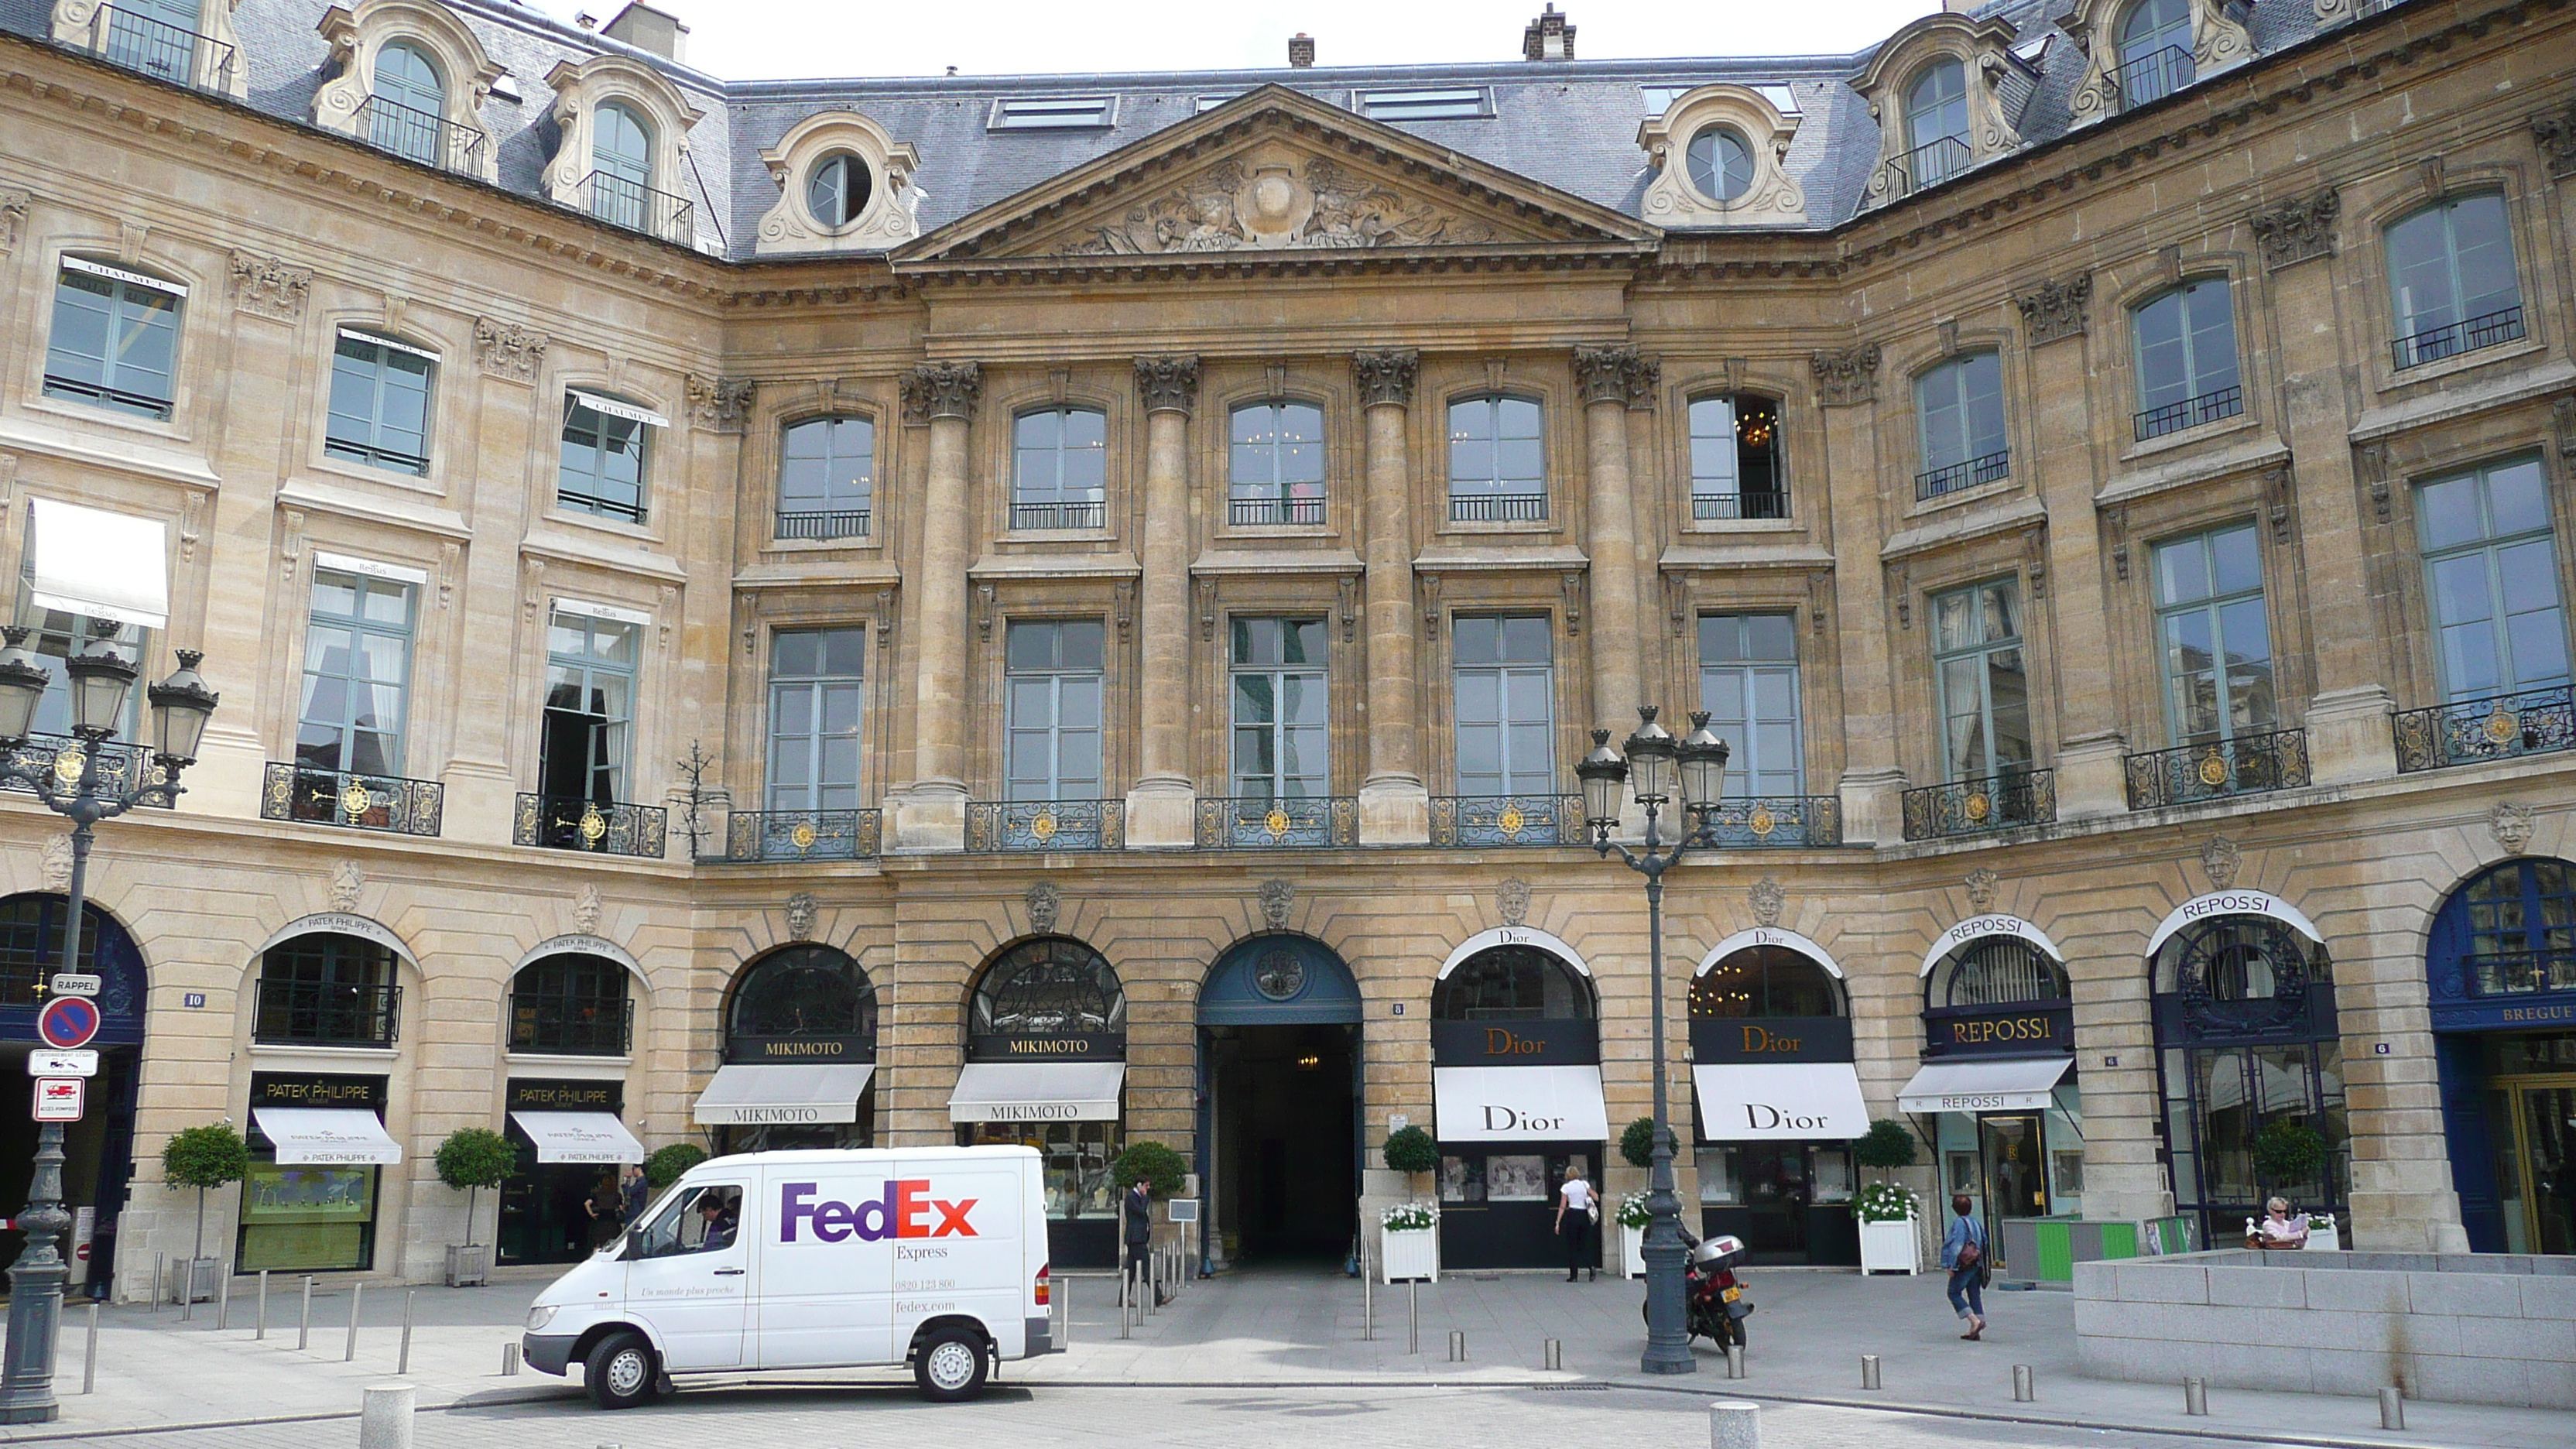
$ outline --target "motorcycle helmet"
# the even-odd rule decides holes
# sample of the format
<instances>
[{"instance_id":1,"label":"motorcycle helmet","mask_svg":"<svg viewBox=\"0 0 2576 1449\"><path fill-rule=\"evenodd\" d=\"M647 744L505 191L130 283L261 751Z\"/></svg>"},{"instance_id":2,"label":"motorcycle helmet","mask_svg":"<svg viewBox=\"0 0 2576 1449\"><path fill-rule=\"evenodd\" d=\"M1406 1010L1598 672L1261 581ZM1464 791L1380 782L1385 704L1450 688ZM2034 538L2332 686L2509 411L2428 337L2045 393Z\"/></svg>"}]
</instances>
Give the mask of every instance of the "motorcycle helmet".
<instances>
[{"instance_id":1,"label":"motorcycle helmet","mask_svg":"<svg viewBox=\"0 0 2576 1449\"><path fill-rule=\"evenodd\" d=\"M1744 1246L1739 1238L1729 1235L1706 1237L1692 1251L1692 1263L1704 1268L1731 1267L1743 1254Z\"/></svg>"}]
</instances>

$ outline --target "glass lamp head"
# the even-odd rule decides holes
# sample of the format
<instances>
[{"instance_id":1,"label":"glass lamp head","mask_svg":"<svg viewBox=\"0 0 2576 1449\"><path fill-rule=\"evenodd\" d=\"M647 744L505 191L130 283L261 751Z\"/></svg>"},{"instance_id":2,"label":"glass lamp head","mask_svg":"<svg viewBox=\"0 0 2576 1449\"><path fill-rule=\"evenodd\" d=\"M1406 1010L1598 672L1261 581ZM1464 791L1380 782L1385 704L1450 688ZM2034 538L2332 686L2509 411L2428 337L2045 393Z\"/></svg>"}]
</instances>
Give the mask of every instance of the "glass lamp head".
<instances>
[{"instance_id":1,"label":"glass lamp head","mask_svg":"<svg viewBox=\"0 0 2576 1449\"><path fill-rule=\"evenodd\" d=\"M153 715L154 748L158 757L182 765L195 762L202 737L220 696L208 688L196 669L203 653L192 650L178 650L179 669L147 691Z\"/></svg>"},{"instance_id":2,"label":"glass lamp head","mask_svg":"<svg viewBox=\"0 0 2576 1449\"><path fill-rule=\"evenodd\" d=\"M1673 791L1677 749L1676 742L1656 720L1657 706L1641 706L1640 711L1641 726L1625 741L1634 798L1641 804L1659 803L1669 799Z\"/></svg>"},{"instance_id":3,"label":"glass lamp head","mask_svg":"<svg viewBox=\"0 0 2576 1449\"><path fill-rule=\"evenodd\" d=\"M0 632L7 646L0 649L0 743L14 743L25 739L32 731L32 721L52 677L24 645L29 629L11 625Z\"/></svg>"},{"instance_id":4,"label":"glass lamp head","mask_svg":"<svg viewBox=\"0 0 2576 1449\"><path fill-rule=\"evenodd\" d=\"M1731 748L1709 728L1710 714L1704 710L1691 713L1692 732L1677 747L1681 786L1686 804L1698 810L1715 805L1723 796L1725 772Z\"/></svg>"},{"instance_id":5,"label":"glass lamp head","mask_svg":"<svg viewBox=\"0 0 2576 1449\"><path fill-rule=\"evenodd\" d=\"M1576 766L1584 800L1587 822L1593 826L1615 825L1620 815L1622 788L1628 772L1627 763L1608 745L1609 733L1607 729L1596 728L1591 732L1595 747Z\"/></svg>"},{"instance_id":6,"label":"glass lamp head","mask_svg":"<svg viewBox=\"0 0 2576 1449\"><path fill-rule=\"evenodd\" d=\"M133 686L139 674L139 666L119 653L112 641L119 628L112 620L92 620L100 636L65 661L70 684L73 731L84 738L99 739L113 735L122 723Z\"/></svg>"}]
</instances>

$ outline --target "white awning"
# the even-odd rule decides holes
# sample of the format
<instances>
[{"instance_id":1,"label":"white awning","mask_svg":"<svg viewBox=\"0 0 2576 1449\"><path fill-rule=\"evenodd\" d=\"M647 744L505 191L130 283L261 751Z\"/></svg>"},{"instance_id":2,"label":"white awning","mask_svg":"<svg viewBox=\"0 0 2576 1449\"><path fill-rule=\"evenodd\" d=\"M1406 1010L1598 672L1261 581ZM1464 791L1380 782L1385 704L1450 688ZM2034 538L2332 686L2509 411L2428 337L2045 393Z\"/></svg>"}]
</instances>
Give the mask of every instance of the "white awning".
<instances>
[{"instance_id":1,"label":"white awning","mask_svg":"<svg viewBox=\"0 0 2576 1449\"><path fill-rule=\"evenodd\" d=\"M857 1121L859 1098L874 1071L873 1063L833 1063L829 1064L764 1065L735 1064L722 1066L696 1103L694 1121L703 1125L758 1125L848 1123Z\"/></svg>"},{"instance_id":2,"label":"white awning","mask_svg":"<svg viewBox=\"0 0 2576 1449\"><path fill-rule=\"evenodd\" d=\"M1440 1142L1519 1141L1606 1141L1608 1128L1601 1072L1597 1065L1536 1065L1532 1066L1433 1068L1437 1134Z\"/></svg>"},{"instance_id":3,"label":"white awning","mask_svg":"<svg viewBox=\"0 0 2576 1449\"><path fill-rule=\"evenodd\" d=\"M576 388L568 388L567 393L573 401L596 412L657 427L669 427L667 418L656 411Z\"/></svg>"},{"instance_id":4,"label":"white awning","mask_svg":"<svg viewBox=\"0 0 2576 1449\"><path fill-rule=\"evenodd\" d=\"M1907 1113L1976 1112L2042 1109L2050 1105L2054 1087L2074 1062L2071 1056L2037 1058L1973 1059L1924 1065L1899 1092L1899 1109Z\"/></svg>"},{"instance_id":5,"label":"white awning","mask_svg":"<svg viewBox=\"0 0 2576 1449\"><path fill-rule=\"evenodd\" d=\"M1856 1139L1868 1132L1869 1118L1853 1064L1840 1062L1699 1064L1691 1069L1698 1096L1702 1129L1711 1141L1787 1139L1818 1140Z\"/></svg>"},{"instance_id":6,"label":"white awning","mask_svg":"<svg viewBox=\"0 0 2576 1449\"><path fill-rule=\"evenodd\" d=\"M256 1107L251 1111L257 1128L275 1145L275 1161L281 1165L338 1164L399 1164L403 1159L402 1147L387 1135L376 1113L365 1109Z\"/></svg>"},{"instance_id":7,"label":"white awning","mask_svg":"<svg viewBox=\"0 0 2576 1449\"><path fill-rule=\"evenodd\" d=\"M167 628L168 572L165 523L41 498L32 500L34 565L30 596L38 606L158 630Z\"/></svg>"},{"instance_id":8,"label":"white awning","mask_svg":"<svg viewBox=\"0 0 2576 1449\"><path fill-rule=\"evenodd\" d=\"M968 1063L962 1069L949 1105L952 1122L1114 1121L1120 1117L1119 1100L1125 1068L1124 1062Z\"/></svg>"},{"instance_id":9,"label":"white awning","mask_svg":"<svg viewBox=\"0 0 2576 1449\"><path fill-rule=\"evenodd\" d=\"M610 1164L640 1163L645 1155L640 1143L611 1112L514 1111L509 1115L534 1143L539 1163Z\"/></svg>"}]
</instances>

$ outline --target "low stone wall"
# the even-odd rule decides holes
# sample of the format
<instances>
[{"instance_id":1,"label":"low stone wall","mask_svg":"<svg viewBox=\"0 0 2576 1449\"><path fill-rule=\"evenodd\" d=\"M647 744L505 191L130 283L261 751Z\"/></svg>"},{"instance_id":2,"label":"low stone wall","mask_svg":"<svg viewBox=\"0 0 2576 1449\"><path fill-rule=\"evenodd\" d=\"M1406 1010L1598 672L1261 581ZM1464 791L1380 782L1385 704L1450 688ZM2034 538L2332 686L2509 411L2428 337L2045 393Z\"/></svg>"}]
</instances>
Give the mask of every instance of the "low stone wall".
<instances>
[{"instance_id":1,"label":"low stone wall","mask_svg":"<svg viewBox=\"0 0 2576 1449\"><path fill-rule=\"evenodd\" d=\"M2393 1384L2419 1400L2576 1409L2576 1258L2489 1254L2257 1252L2232 1250L2076 1265L2075 1318L2081 1370L2090 1377L2169 1382L2196 1375L2221 1386L2362 1395Z\"/></svg>"}]
</instances>

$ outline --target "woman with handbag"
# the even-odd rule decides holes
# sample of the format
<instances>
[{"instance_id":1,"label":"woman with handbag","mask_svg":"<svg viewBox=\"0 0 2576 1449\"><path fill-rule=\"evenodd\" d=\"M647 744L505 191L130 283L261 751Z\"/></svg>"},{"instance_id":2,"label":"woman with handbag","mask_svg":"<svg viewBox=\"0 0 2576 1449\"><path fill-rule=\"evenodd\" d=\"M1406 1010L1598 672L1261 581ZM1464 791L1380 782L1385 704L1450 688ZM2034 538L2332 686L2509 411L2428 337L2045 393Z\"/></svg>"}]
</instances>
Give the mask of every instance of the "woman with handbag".
<instances>
[{"instance_id":1,"label":"woman with handbag","mask_svg":"<svg viewBox=\"0 0 2576 1449\"><path fill-rule=\"evenodd\" d=\"M1990 1276L1989 1245L1984 1227L1972 1214L1972 1200L1964 1194L1954 1196L1950 1202L1955 1215L1945 1234L1940 1262L1948 1272L1948 1297L1958 1318L1970 1325L1962 1339L1979 1341L1987 1322L1983 1314L1982 1290Z\"/></svg>"},{"instance_id":2,"label":"woman with handbag","mask_svg":"<svg viewBox=\"0 0 2576 1449\"><path fill-rule=\"evenodd\" d=\"M1588 1267L1594 1281L1598 1276L1598 1249L1591 1250L1587 1260L1586 1246L1599 1215L1599 1197L1584 1176L1581 1163L1570 1164L1560 1190L1555 1219L1555 1230L1565 1243L1567 1252L1568 1282L1578 1281L1580 1271Z\"/></svg>"}]
</instances>

